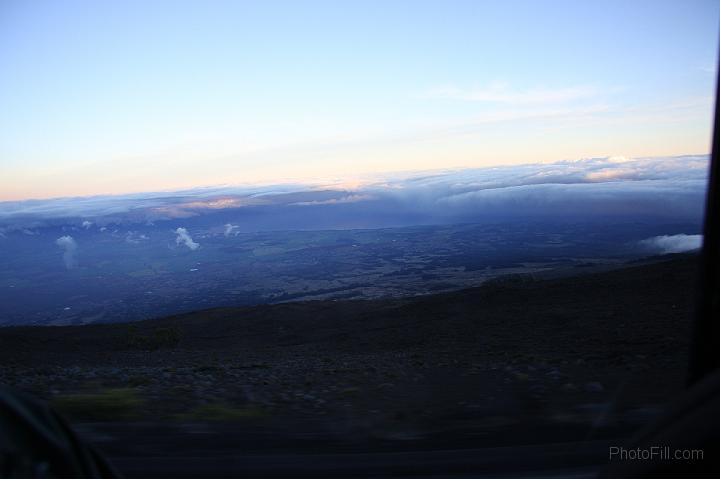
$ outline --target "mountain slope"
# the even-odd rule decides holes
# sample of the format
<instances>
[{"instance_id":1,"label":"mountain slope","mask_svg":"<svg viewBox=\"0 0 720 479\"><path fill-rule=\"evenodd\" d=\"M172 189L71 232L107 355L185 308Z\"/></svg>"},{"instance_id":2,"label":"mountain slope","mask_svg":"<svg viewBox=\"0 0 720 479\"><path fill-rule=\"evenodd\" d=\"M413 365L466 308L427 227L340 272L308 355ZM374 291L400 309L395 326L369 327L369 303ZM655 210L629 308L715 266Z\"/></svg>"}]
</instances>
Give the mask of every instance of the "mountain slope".
<instances>
[{"instance_id":1,"label":"mountain slope","mask_svg":"<svg viewBox=\"0 0 720 479\"><path fill-rule=\"evenodd\" d=\"M642 424L682 389L689 340L697 257L681 255L663 261L599 273L543 281L505 280L457 292L396 300L303 302L240 308L215 309L136 323L58 327L13 327L0 329L0 381L50 400L77 421L150 420L243 422L245 435L274 433L278 437L307 434L341 441L389 440L449 437L452 442L570 440L631 430Z\"/></svg>"}]
</instances>

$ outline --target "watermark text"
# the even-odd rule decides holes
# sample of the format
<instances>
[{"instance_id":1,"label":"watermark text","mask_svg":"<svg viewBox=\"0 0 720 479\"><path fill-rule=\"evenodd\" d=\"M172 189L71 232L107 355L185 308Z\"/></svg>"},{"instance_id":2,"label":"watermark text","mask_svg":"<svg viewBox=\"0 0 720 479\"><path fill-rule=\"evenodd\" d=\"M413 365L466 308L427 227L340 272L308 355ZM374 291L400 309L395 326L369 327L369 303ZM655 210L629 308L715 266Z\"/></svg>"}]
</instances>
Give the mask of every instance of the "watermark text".
<instances>
[{"instance_id":1,"label":"watermark text","mask_svg":"<svg viewBox=\"0 0 720 479\"><path fill-rule=\"evenodd\" d=\"M631 461L635 460L658 461L687 460L685 461L704 460L704 450L700 449L679 449L668 446L653 446L642 448L628 448L617 446L609 446L609 461Z\"/></svg>"}]
</instances>

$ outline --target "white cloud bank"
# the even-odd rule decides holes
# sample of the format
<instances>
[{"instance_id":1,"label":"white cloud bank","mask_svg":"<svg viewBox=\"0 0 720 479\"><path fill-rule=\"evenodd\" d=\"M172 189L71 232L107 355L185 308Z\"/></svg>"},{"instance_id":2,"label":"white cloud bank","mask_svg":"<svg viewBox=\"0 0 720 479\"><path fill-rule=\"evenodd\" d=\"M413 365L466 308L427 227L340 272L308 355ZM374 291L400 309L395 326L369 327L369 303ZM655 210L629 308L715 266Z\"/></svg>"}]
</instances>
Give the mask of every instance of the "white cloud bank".
<instances>
[{"instance_id":1,"label":"white cloud bank","mask_svg":"<svg viewBox=\"0 0 720 479\"><path fill-rule=\"evenodd\" d=\"M127 224L127 230L141 230L133 225L186 217L187 227L205 229L204 216L218 215L218 224L224 225L223 234L233 236L241 230L365 228L537 218L584 219L614 219L697 223L702 220L709 161L707 154L672 157L636 158L610 157L543 163L449 170L419 171L341 179L327 184L266 185L249 188L230 186L169 193L0 203L0 233L6 234L45 227L78 224L78 218L87 218L100 228ZM177 228L177 243L197 250L196 244L183 228ZM303 215L298 215L297 206L303 207ZM186 241L179 231L185 231Z\"/></svg>"},{"instance_id":2,"label":"white cloud bank","mask_svg":"<svg viewBox=\"0 0 720 479\"><path fill-rule=\"evenodd\" d=\"M353 203L371 200L375 198L371 195L363 194L353 194L345 196L338 198L334 198L323 200L317 200L292 203L290 204L297 206L308 206L327 205L334 204Z\"/></svg>"},{"instance_id":3,"label":"white cloud bank","mask_svg":"<svg viewBox=\"0 0 720 479\"><path fill-rule=\"evenodd\" d=\"M651 250L662 254L675 253L679 253L699 249L702 245L703 235L694 235L678 234L676 235L663 235L650 238L640 241L641 245Z\"/></svg>"},{"instance_id":4,"label":"white cloud bank","mask_svg":"<svg viewBox=\"0 0 720 479\"><path fill-rule=\"evenodd\" d=\"M175 230L176 236L177 234L176 240L176 244L179 245L183 244L193 251L198 249L200 245L194 241L188 232L185 228L180 227Z\"/></svg>"}]
</instances>

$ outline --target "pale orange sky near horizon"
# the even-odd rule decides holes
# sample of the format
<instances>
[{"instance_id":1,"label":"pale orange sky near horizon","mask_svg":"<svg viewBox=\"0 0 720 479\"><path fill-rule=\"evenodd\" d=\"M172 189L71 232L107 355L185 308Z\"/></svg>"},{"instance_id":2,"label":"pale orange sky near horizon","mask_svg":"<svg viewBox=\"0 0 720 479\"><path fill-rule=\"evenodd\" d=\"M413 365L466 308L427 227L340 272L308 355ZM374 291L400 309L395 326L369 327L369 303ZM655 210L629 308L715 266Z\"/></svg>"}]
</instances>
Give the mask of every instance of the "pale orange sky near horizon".
<instances>
[{"instance_id":1,"label":"pale orange sky near horizon","mask_svg":"<svg viewBox=\"0 0 720 479\"><path fill-rule=\"evenodd\" d=\"M76 196L110 195L186 189L221 185L303 183L315 184L346 183L370 176L389 173L449 169L488 167L534 163L548 163L596 157L624 156L629 158L707 154L710 142L710 127L704 132L685 135L665 135L656 139L638 136L631 141L606 141L608 146L583 144L577 139L550 148L547 141L563 141L555 137L532 137L519 144L500 138L495 138L501 145L484 144L477 145L479 134L461 141L438 140L429 137L411 142L369 144L339 144L313 149L303 145L295 150L289 147L203 160L200 153L163 155L147 158L140 157L117 160L118 170L111 161L88 162L82 165L36 171L31 169L14 172L0 180L0 201L11 201ZM251 169L243 166L245 155L253 157ZM493 153L480 151L489 146L497 148ZM173 172L167 172L168 164Z\"/></svg>"}]
</instances>

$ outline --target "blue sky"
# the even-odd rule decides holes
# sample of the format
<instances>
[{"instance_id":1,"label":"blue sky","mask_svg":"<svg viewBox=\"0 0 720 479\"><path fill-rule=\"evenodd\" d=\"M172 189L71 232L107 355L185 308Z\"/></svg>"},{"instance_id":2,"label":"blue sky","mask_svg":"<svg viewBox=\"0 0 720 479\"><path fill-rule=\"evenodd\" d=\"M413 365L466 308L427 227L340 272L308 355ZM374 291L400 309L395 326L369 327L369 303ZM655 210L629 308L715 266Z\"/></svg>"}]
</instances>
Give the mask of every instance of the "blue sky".
<instances>
[{"instance_id":1,"label":"blue sky","mask_svg":"<svg viewBox=\"0 0 720 479\"><path fill-rule=\"evenodd\" d=\"M710 1L538 2L441 1L285 2L98 2L5 0L0 7L0 200L159 190L210 185L347 178L392 171L519 164L618 155L633 157L708 153L720 5Z\"/></svg>"}]
</instances>

